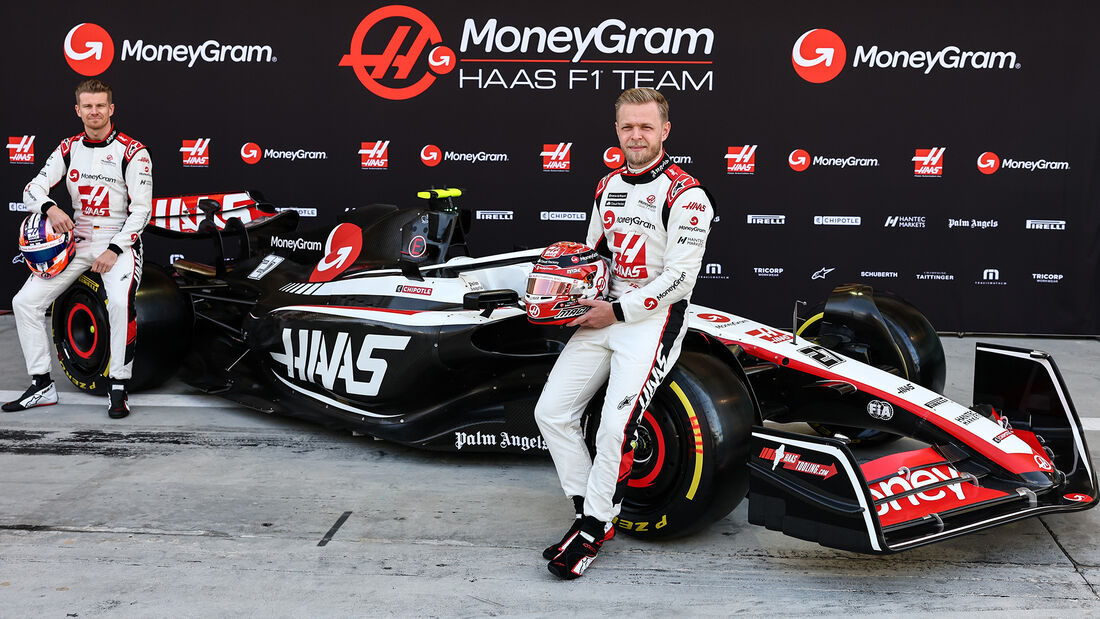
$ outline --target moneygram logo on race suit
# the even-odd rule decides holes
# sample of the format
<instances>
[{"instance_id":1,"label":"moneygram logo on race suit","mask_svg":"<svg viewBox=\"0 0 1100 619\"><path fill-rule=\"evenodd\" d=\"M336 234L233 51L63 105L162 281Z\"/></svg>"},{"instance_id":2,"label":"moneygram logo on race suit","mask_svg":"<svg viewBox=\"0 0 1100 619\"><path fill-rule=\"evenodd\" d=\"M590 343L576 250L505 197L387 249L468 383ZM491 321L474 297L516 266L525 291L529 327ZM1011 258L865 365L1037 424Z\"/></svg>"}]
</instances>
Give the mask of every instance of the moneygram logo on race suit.
<instances>
[{"instance_id":1,"label":"moneygram logo on race suit","mask_svg":"<svg viewBox=\"0 0 1100 619\"><path fill-rule=\"evenodd\" d=\"M410 99L422 93L433 84L437 76L447 74L455 67L456 59L454 52L442 43L442 37L436 25L421 11L407 6L391 5L372 11L358 25L352 36L349 53L342 57L338 65L352 68L360 82L371 92L385 99L396 100ZM392 67L396 71L392 78L386 78ZM366 53L365 46L378 53ZM405 53L398 53L405 48Z\"/></svg>"}]
</instances>

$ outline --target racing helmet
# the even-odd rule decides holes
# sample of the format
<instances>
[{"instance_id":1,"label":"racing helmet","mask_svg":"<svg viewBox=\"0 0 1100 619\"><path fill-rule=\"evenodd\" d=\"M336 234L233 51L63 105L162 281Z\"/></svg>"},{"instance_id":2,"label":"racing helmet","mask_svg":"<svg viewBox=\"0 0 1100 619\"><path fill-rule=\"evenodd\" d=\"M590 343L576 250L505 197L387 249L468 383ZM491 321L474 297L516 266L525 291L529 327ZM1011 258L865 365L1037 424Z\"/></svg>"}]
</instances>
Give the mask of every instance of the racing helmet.
<instances>
[{"instance_id":1,"label":"racing helmet","mask_svg":"<svg viewBox=\"0 0 1100 619\"><path fill-rule=\"evenodd\" d=\"M608 262L593 249L581 243L565 241L554 243L545 249L533 268L528 280L526 293L524 297L528 319L531 323L545 325L562 325L587 312L589 307L577 303L577 299L597 299L606 296L608 283Z\"/></svg>"},{"instance_id":2,"label":"racing helmet","mask_svg":"<svg viewBox=\"0 0 1100 619\"><path fill-rule=\"evenodd\" d=\"M55 233L47 217L39 214L31 214L24 219L20 228L19 243L20 252L32 273L44 279L50 279L63 271L76 253L73 232Z\"/></svg>"}]
</instances>

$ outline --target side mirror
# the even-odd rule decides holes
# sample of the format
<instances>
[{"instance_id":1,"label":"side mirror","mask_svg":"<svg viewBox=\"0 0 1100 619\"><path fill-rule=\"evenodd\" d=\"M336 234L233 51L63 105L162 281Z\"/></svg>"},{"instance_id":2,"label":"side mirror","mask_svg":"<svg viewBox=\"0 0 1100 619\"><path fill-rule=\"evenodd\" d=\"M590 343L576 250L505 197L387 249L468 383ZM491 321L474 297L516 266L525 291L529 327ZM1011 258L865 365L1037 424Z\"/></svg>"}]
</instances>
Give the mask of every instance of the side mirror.
<instances>
[{"instance_id":1,"label":"side mirror","mask_svg":"<svg viewBox=\"0 0 1100 619\"><path fill-rule=\"evenodd\" d=\"M515 290L507 289L499 289L495 290L488 290L468 293L463 296L463 308L470 310L484 310L481 316L488 318L494 310L500 307L510 306L518 304L519 300L519 295Z\"/></svg>"}]
</instances>

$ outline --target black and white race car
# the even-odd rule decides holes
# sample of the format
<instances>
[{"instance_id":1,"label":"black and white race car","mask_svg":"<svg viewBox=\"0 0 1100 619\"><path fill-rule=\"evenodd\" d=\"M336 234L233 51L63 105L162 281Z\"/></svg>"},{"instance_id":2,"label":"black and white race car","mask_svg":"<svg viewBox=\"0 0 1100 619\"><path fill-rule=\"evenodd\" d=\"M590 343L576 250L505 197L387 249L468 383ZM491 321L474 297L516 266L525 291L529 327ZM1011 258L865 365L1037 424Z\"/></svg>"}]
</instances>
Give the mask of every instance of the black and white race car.
<instances>
[{"instance_id":1,"label":"black and white race car","mask_svg":"<svg viewBox=\"0 0 1100 619\"><path fill-rule=\"evenodd\" d=\"M1042 513L1088 509L1097 502L1096 478L1081 425L1053 359L1038 351L979 344L976 355L974 406L962 405L942 396L946 364L936 332L915 308L894 295L852 283L835 289L827 301L788 331L722 311L693 305L682 357L655 395L638 428L633 469L617 528L643 538L662 538L691 533L725 516L746 497L750 522L831 547L871 553L894 552ZM454 206L459 190L429 190L417 208L372 205L346 211L324 237L322 258L308 264L295 260L293 247L274 246L270 240L297 227L297 212L278 211L247 192L157 199L151 232L214 246L209 263L177 259L169 271L148 266L139 291L139 346L132 389L153 385L178 371L187 384L258 410L301 417L394 442L438 451L546 453L531 413L548 372L572 330L529 323L521 298L539 249L481 257L465 255L468 213ZM104 391L108 361L105 298L96 276L88 274L56 301L53 311L55 341L63 369L78 389ZM853 448L869 443L902 447L882 457L860 457ZM783 431L777 424L806 421L823 436ZM594 429L600 394L586 416L586 427Z\"/></svg>"}]
</instances>

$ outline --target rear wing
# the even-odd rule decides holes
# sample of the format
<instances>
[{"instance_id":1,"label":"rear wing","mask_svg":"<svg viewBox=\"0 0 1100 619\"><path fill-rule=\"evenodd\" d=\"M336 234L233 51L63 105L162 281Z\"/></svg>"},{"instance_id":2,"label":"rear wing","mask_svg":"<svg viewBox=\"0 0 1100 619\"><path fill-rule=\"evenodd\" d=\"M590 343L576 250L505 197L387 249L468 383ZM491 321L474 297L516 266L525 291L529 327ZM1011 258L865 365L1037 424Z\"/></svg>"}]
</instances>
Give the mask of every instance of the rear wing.
<instances>
[{"instance_id":1,"label":"rear wing","mask_svg":"<svg viewBox=\"0 0 1100 619\"><path fill-rule=\"evenodd\" d=\"M159 197L154 198L151 218L147 230L157 235L172 238L205 238L211 236L213 230L233 232L241 230L252 231L262 226L267 228L276 221L281 221L280 229L290 229L297 226L298 213L292 210L278 211L272 204L265 202L258 192L244 191ZM203 225L203 221L210 221L213 227ZM234 219L240 223L228 223Z\"/></svg>"}]
</instances>

